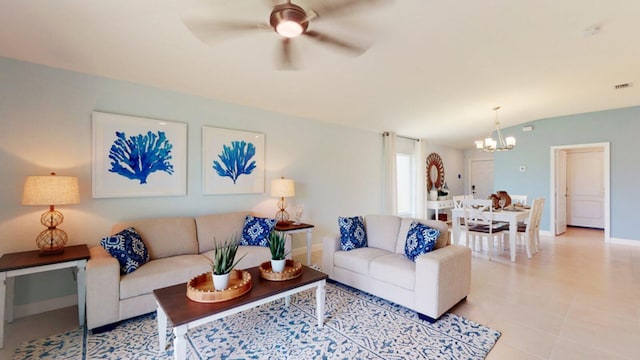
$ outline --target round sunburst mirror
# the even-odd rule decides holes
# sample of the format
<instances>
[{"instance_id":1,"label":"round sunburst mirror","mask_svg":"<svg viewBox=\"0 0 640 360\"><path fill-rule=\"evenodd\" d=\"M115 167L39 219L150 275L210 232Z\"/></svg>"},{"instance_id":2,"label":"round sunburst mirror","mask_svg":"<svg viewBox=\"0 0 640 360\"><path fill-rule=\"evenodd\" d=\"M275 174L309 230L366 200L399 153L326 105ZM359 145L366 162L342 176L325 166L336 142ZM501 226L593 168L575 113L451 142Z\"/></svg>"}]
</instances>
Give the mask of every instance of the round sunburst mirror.
<instances>
[{"instance_id":1,"label":"round sunburst mirror","mask_svg":"<svg viewBox=\"0 0 640 360\"><path fill-rule=\"evenodd\" d=\"M444 184L444 166L441 157L436 153L432 153L427 156L426 162L427 187L427 191L432 190L435 185L435 189L440 189Z\"/></svg>"}]
</instances>

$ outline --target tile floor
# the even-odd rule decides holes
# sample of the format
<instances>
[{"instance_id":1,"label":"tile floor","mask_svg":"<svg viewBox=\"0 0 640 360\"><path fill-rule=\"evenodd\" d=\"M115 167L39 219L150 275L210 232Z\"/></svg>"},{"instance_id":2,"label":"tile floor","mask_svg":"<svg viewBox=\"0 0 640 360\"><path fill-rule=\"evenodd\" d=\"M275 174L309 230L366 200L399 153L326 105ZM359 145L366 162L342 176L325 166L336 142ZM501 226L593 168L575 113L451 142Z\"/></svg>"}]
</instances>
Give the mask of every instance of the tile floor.
<instances>
[{"instance_id":1,"label":"tile floor","mask_svg":"<svg viewBox=\"0 0 640 360\"><path fill-rule=\"evenodd\" d=\"M453 312L501 331L503 335L489 355L488 360L509 359L640 359L640 247L604 244L602 231L571 228L564 236L543 238L543 251L528 261L523 248L518 250L517 263L511 263L506 254L489 261L485 254L474 253L473 261L472 292L468 299L454 308ZM72 307L18 319L10 324L5 324L5 346L0 351L0 359L10 359L15 347L23 341L70 330L78 326L76 308ZM315 252L312 257L312 263L321 264L321 252Z\"/></svg>"},{"instance_id":2,"label":"tile floor","mask_svg":"<svg viewBox=\"0 0 640 360\"><path fill-rule=\"evenodd\" d=\"M528 261L523 247L518 249L516 263L509 262L506 254L490 262L484 254L474 254L471 294L467 300L454 308L453 312L501 331L503 335L489 355L489 359L640 359L640 247L604 244L602 231L572 228L562 236L543 238L543 250Z\"/></svg>"}]
</instances>

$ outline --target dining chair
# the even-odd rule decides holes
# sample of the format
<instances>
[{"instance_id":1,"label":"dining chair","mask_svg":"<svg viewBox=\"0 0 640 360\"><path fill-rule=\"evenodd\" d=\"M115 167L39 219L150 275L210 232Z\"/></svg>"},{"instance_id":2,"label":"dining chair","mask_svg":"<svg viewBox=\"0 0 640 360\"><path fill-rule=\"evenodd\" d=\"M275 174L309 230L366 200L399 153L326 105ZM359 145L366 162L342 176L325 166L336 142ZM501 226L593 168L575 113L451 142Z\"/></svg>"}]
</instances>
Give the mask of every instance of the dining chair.
<instances>
[{"instance_id":1,"label":"dining chair","mask_svg":"<svg viewBox=\"0 0 640 360\"><path fill-rule=\"evenodd\" d=\"M452 197L454 208L463 208L464 206L464 201L468 199L473 199L473 195L455 195ZM465 230L466 232L466 227L464 217L460 217L459 220L460 232L461 236ZM455 241L458 245L460 243L460 239L455 239Z\"/></svg>"},{"instance_id":2,"label":"dining chair","mask_svg":"<svg viewBox=\"0 0 640 360\"><path fill-rule=\"evenodd\" d=\"M524 242L525 247L528 259L529 258L530 260L533 254L537 253L536 236L536 218L538 214L538 210L541 205L541 199L535 199L531 207L527 221L523 224L518 226L517 239L515 239L519 242Z\"/></svg>"},{"instance_id":3,"label":"dining chair","mask_svg":"<svg viewBox=\"0 0 640 360\"><path fill-rule=\"evenodd\" d=\"M511 199L511 204L517 204L526 205L527 203L527 195L513 195L509 194L509 196Z\"/></svg>"},{"instance_id":4,"label":"dining chair","mask_svg":"<svg viewBox=\"0 0 640 360\"><path fill-rule=\"evenodd\" d=\"M497 239L498 247L498 253L501 254L505 245L504 238L504 234L507 228L503 225L493 221L493 204L492 200L467 199L463 201L464 209L464 215L466 227L466 246L476 251L482 251L482 242L485 237L488 242L488 252L489 258L491 261L494 246Z\"/></svg>"},{"instance_id":5,"label":"dining chair","mask_svg":"<svg viewBox=\"0 0 640 360\"><path fill-rule=\"evenodd\" d=\"M534 243L536 252L537 252L543 249L542 248L540 238L540 227L541 219L544 207L544 199L543 197L535 199L540 202L539 203L537 209L536 208L536 213L534 221L535 221L534 239Z\"/></svg>"},{"instance_id":6,"label":"dining chair","mask_svg":"<svg viewBox=\"0 0 640 360\"><path fill-rule=\"evenodd\" d=\"M454 208L462 208L463 206L463 202L466 200L473 200L474 198L474 196L470 194L471 195L455 195L452 197L454 204Z\"/></svg>"}]
</instances>

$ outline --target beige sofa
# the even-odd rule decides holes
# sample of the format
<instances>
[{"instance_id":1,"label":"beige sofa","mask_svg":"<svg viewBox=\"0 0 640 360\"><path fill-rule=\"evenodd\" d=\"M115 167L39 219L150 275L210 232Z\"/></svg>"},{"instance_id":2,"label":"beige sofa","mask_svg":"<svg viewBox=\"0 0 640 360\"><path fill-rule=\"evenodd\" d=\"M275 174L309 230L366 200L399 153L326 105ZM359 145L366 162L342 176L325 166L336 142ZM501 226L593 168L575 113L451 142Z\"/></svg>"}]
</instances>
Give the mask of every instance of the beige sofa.
<instances>
[{"instance_id":1,"label":"beige sofa","mask_svg":"<svg viewBox=\"0 0 640 360\"><path fill-rule=\"evenodd\" d=\"M211 260L213 256L214 241L224 241L235 235L241 236L245 217L251 212L236 212L192 217L156 218L131 221L115 224L112 228L112 235L132 225L139 233L150 253L150 260L132 273L121 275L118 261L110 255L100 246L90 247L91 257L86 266L87 300L87 328L93 329L157 310L152 291L156 289L181 283L185 283L192 277L211 270ZM240 246L237 255L247 254L238 264L237 268L247 268L256 266L270 259L269 247L255 246ZM289 251L292 245L288 239L286 246Z\"/></svg>"},{"instance_id":2,"label":"beige sofa","mask_svg":"<svg viewBox=\"0 0 640 360\"><path fill-rule=\"evenodd\" d=\"M448 228L446 223L434 220L415 219L384 215L370 215L365 217L365 227L369 246L348 251L341 251L340 235L323 238L323 270L331 279L359 289L416 311L424 319L433 322L470 293L471 267L471 251L466 247L450 244ZM437 242L435 250L419 256L414 263L403 254L407 234L413 219L441 231Z\"/></svg>"}]
</instances>

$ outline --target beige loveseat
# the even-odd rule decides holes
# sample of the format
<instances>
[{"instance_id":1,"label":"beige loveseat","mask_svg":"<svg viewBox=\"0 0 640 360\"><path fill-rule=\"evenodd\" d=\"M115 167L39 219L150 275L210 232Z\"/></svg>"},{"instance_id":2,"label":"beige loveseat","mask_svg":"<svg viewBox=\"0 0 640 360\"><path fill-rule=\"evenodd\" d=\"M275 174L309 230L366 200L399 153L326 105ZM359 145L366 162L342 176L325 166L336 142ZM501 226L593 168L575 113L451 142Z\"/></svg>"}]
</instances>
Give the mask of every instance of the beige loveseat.
<instances>
[{"instance_id":1,"label":"beige loveseat","mask_svg":"<svg viewBox=\"0 0 640 360\"><path fill-rule=\"evenodd\" d=\"M370 215L365 217L365 228L369 246L346 251L341 251L340 235L325 237L323 241L323 270L332 279L388 300L416 311L424 319L433 322L470 293L471 267L471 252L469 248L450 244L447 224L441 221L406 218L384 215ZM428 253L418 256L414 263L405 256L404 249L408 231L413 220L439 230L440 234L435 249Z\"/></svg>"},{"instance_id":2,"label":"beige loveseat","mask_svg":"<svg viewBox=\"0 0 640 360\"><path fill-rule=\"evenodd\" d=\"M131 221L115 224L112 228L112 235L128 227L133 227L139 233L149 252L150 261L131 273L121 276L119 262L100 246L90 247L91 257L86 266L87 300L87 328L92 329L117 322L121 320L155 311L156 305L152 290L186 282L192 277L211 270L211 261L213 257L214 241L222 242L234 235L241 236L245 218L251 212L237 212L191 217L154 218ZM240 246L237 255L247 254L240 262L237 267L242 269L257 266L270 259L269 247L256 246ZM288 239L286 246L289 251L292 245Z\"/></svg>"}]
</instances>

